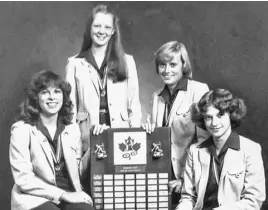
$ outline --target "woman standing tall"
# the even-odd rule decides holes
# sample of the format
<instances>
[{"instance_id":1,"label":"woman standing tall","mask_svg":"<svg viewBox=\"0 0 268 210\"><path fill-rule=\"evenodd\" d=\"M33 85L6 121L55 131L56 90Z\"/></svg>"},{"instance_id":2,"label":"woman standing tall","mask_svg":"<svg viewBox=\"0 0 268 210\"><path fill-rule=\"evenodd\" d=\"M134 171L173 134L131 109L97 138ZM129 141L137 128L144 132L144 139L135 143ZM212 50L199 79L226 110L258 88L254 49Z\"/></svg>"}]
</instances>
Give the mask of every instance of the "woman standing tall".
<instances>
[{"instance_id":1,"label":"woman standing tall","mask_svg":"<svg viewBox=\"0 0 268 210\"><path fill-rule=\"evenodd\" d=\"M140 127L141 111L141 107L139 97L139 89L137 73L135 62L132 56L125 54L121 43L121 39L117 15L106 5L99 5L94 8L90 17L84 34L84 38L80 53L77 55L68 59L68 63L66 67L66 79L72 86L71 98L75 106L74 107L75 118L80 125L82 135L83 147L84 153L89 145L89 129L93 128L93 134L97 135L107 128L126 127Z\"/></svg>"}]
</instances>

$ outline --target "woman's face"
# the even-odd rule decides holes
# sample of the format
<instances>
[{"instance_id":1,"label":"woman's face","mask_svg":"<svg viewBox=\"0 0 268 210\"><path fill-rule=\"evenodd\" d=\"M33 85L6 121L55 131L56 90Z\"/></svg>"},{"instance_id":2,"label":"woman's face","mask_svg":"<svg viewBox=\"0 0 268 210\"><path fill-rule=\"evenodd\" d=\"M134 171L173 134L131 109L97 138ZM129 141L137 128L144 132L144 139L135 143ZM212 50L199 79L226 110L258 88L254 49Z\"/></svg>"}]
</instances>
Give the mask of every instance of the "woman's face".
<instances>
[{"instance_id":1,"label":"woman's face","mask_svg":"<svg viewBox=\"0 0 268 210\"><path fill-rule=\"evenodd\" d=\"M176 85L181 78L183 74L182 71L182 65L181 58L179 53L174 53L172 54L173 58L171 61L163 63L160 63L158 66L158 72L162 80L168 87L172 87L176 86Z\"/></svg>"},{"instance_id":2,"label":"woman's face","mask_svg":"<svg viewBox=\"0 0 268 210\"><path fill-rule=\"evenodd\" d=\"M207 110L206 114L204 116L204 120L207 131L215 138L218 139L225 136L228 137L231 131L231 125L230 116L228 112L221 114L220 111L212 105L208 107Z\"/></svg>"},{"instance_id":3,"label":"woman's face","mask_svg":"<svg viewBox=\"0 0 268 210\"><path fill-rule=\"evenodd\" d=\"M91 26L91 35L92 43L95 47L106 46L114 33L113 16L112 14L108 13L102 13L100 12L95 15L95 16Z\"/></svg>"},{"instance_id":4,"label":"woman's face","mask_svg":"<svg viewBox=\"0 0 268 210\"><path fill-rule=\"evenodd\" d=\"M56 87L48 87L48 88L41 91L40 92L38 95L39 103L39 105L41 109L41 114L48 117L58 114L58 113L61 108L63 104L63 93L61 89Z\"/></svg>"}]
</instances>

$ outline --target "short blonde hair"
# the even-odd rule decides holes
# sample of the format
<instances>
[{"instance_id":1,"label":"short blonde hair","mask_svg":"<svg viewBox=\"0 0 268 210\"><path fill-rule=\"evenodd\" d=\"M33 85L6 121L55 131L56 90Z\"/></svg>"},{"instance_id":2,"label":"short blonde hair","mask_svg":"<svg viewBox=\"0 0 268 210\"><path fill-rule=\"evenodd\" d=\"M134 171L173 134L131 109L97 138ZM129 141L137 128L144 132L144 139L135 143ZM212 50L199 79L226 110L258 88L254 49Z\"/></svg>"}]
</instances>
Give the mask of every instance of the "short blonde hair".
<instances>
[{"instance_id":1,"label":"short blonde hair","mask_svg":"<svg viewBox=\"0 0 268 210\"><path fill-rule=\"evenodd\" d=\"M177 56L180 56L183 66L182 71L183 75L189 78L192 78L192 67L189 56L184 44L177 41L171 41L162 45L155 53L154 61L156 69L156 72L159 73L158 70L158 68L159 64L171 61L173 59L174 55L173 54L175 53L179 55Z\"/></svg>"}]
</instances>

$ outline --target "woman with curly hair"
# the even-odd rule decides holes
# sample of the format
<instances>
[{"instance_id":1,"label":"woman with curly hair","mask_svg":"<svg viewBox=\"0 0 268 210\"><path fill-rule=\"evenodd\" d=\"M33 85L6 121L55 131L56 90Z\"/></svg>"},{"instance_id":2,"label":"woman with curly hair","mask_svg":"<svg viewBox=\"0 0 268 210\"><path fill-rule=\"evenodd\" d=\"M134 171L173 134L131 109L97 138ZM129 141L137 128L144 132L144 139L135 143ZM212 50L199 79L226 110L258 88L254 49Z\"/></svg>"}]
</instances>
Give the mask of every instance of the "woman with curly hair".
<instances>
[{"instance_id":1,"label":"woman with curly hair","mask_svg":"<svg viewBox=\"0 0 268 210\"><path fill-rule=\"evenodd\" d=\"M79 123L82 133L83 151L85 152L89 146L89 131L91 128L94 135L98 135L108 128L135 127L140 127L140 121L142 116L139 95L139 87L136 66L133 56L125 53L121 41L121 36L119 28L119 19L115 12L107 5L97 5L92 11L89 17L84 34L82 46L79 54L68 59L68 63L66 67L66 79L72 86L71 98L74 105L74 119Z\"/></svg>"},{"instance_id":2,"label":"woman with curly hair","mask_svg":"<svg viewBox=\"0 0 268 210\"><path fill-rule=\"evenodd\" d=\"M50 71L42 71L35 74L32 78L26 90L26 95L20 107L20 114L17 121L13 124L11 129L10 150L10 159L11 169L15 183L12 190L11 199L11 210L27 210L31 209L40 210L60 210L75 209L88 210L93 209L91 197L81 190L79 171L84 172L77 166L81 161L81 150L80 133L78 125L72 123L72 103L69 97L71 90L70 85L64 81L56 74Z\"/></svg>"},{"instance_id":3,"label":"woman with curly hair","mask_svg":"<svg viewBox=\"0 0 268 210\"><path fill-rule=\"evenodd\" d=\"M181 201L175 210L231 210L251 209L260 210L266 196L265 191L265 182L264 169L260 145L247 138L237 134L234 129L238 127L241 123L246 114L246 107L243 100L236 97L230 92L224 89L216 89L208 92L203 96L199 102L193 105L192 110L192 119L197 125L206 129L212 135L206 141L192 145L188 154L184 175L184 183L182 189Z\"/></svg>"}]
</instances>

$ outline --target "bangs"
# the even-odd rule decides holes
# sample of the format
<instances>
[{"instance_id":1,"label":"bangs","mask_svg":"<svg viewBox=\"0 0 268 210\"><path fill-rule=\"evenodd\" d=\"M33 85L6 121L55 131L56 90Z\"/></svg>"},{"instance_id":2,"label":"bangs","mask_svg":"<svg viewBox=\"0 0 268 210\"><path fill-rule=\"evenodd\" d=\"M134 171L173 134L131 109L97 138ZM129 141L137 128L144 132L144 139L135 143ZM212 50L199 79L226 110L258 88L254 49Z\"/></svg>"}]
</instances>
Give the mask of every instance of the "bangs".
<instances>
[{"instance_id":1,"label":"bangs","mask_svg":"<svg viewBox=\"0 0 268 210\"><path fill-rule=\"evenodd\" d=\"M172 49L170 50L163 51L160 55L159 53L158 62L158 64L162 63L166 63L171 62L174 58L175 57L181 57L181 53L177 52L174 52Z\"/></svg>"},{"instance_id":2,"label":"bangs","mask_svg":"<svg viewBox=\"0 0 268 210\"><path fill-rule=\"evenodd\" d=\"M61 88L61 82L56 80L57 81L53 80L51 80L46 82L42 84L41 83L40 89L42 90L46 89L50 87L55 88Z\"/></svg>"},{"instance_id":3,"label":"bangs","mask_svg":"<svg viewBox=\"0 0 268 210\"><path fill-rule=\"evenodd\" d=\"M60 78L61 77L59 77L55 75L51 74L49 75L43 75L36 80L35 83L35 88L34 88L37 93L50 87L53 87L63 89L61 88L62 86L62 82Z\"/></svg>"},{"instance_id":4,"label":"bangs","mask_svg":"<svg viewBox=\"0 0 268 210\"><path fill-rule=\"evenodd\" d=\"M163 53L159 55L158 62L158 64L163 63L167 63L172 61L174 57L174 56L173 52L172 54L167 52L163 52Z\"/></svg>"},{"instance_id":5,"label":"bangs","mask_svg":"<svg viewBox=\"0 0 268 210\"><path fill-rule=\"evenodd\" d=\"M229 111L230 105L232 99L232 95L228 92L224 92L224 90L219 90L221 89L213 91L208 92L200 102L200 106L202 107L201 111L204 115L206 113L209 106L212 106L219 110L222 114Z\"/></svg>"}]
</instances>

